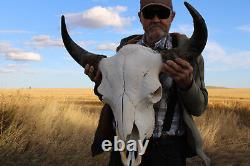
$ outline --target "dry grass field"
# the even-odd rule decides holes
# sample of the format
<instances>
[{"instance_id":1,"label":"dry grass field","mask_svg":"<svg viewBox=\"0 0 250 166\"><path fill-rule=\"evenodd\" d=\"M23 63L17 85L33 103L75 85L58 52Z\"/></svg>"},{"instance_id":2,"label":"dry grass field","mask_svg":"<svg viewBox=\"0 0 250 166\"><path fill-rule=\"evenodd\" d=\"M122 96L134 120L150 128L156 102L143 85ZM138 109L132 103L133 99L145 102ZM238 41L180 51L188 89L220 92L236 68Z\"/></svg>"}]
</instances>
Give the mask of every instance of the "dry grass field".
<instances>
[{"instance_id":1,"label":"dry grass field","mask_svg":"<svg viewBox=\"0 0 250 166\"><path fill-rule=\"evenodd\" d=\"M91 158L90 147L102 105L89 89L8 89L0 89L0 165L3 166L15 165L20 166L32 165L37 166L45 166L50 165L57 166L107 166L108 154L104 154L95 158ZM200 117L195 119L204 139L204 144L205 150L212 160L213 165L228 165L232 166L241 165L250 165L250 89L209 89L209 106L205 113ZM199 159L193 158L188 161L188 165L201 165Z\"/></svg>"}]
</instances>

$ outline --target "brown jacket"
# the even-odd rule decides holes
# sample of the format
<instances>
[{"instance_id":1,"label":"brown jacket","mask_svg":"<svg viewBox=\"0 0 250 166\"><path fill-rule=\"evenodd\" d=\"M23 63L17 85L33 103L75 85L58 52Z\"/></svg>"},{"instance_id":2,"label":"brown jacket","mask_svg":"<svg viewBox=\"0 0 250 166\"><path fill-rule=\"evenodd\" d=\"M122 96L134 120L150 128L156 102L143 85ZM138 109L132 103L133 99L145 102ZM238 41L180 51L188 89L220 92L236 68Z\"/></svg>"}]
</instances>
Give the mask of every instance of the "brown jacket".
<instances>
[{"instance_id":1,"label":"brown jacket","mask_svg":"<svg viewBox=\"0 0 250 166\"><path fill-rule=\"evenodd\" d=\"M191 63L193 65L194 71L194 80L190 88L186 91L178 90L178 94L180 99L181 106L183 111L183 118L186 125L187 141L187 152L186 156L191 157L197 155L201 157L206 165L210 165L210 160L203 151L202 146L202 140L199 132L193 120L192 116L200 116L204 111L207 105L208 101L208 94L204 82L204 64L203 57L200 56ZM113 114L111 109L106 103L101 112L98 126L96 131L95 136L93 143L91 147L92 153L93 156L97 155L103 152L101 145L104 140L109 140L112 142L115 135L112 124L113 120ZM125 45L128 44L133 44L138 42L142 37L142 35L134 35L127 38L122 39L120 45L117 49L117 51ZM181 46L187 39L186 35L182 35L177 33L171 33L173 41L173 47ZM97 92L98 85L96 85L95 90L96 94L100 97L100 96Z\"/></svg>"}]
</instances>

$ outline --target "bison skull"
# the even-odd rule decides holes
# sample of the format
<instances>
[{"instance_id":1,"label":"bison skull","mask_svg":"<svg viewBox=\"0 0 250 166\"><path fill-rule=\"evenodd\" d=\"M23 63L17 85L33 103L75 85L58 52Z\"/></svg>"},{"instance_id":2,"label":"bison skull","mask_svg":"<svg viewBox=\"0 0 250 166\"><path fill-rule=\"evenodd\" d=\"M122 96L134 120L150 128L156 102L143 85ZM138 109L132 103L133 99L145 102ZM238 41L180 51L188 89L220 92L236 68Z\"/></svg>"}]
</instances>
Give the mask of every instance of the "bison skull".
<instances>
[{"instance_id":1,"label":"bison skull","mask_svg":"<svg viewBox=\"0 0 250 166\"><path fill-rule=\"evenodd\" d=\"M103 94L103 101L109 104L112 108L115 120L117 134L118 138L126 142L129 140L142 141L151 136L153 131L154 123L154 113L153 104L160 100L162 88L159 79L159 73L162 62L161 55L149 48L135 44L125 46L114 56L110 58L106 58L100 61L99 68L102 74L102 80L98 90L99 93ZM126 151L122 153L121 151L123 163L134 163L140 163L140 156L135 157L133 152L129 152L131 157L132 158L125 158ZM138 148L138 154L142 153L138 146Z\"/></svg>"}]
</instances>

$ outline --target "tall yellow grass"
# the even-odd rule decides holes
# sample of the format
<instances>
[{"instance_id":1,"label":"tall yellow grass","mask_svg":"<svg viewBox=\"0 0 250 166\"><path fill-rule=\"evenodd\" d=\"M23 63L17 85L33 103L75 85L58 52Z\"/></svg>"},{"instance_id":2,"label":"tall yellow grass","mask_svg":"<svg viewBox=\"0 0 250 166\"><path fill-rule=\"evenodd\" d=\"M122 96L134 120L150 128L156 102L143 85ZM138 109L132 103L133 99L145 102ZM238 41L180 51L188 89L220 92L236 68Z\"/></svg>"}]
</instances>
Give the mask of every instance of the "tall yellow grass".
<instances>
[{"instance_id":1,"label":"tall yellow grass","mask_svg":"<svg viewBox=\"0 0 250 166\"><path fill-rule=\"evenodd\" d=\"M47 90L19 90L15 91L11 90L5 90L0 92L0 115L1 121L0 126L1 130L0 139L0 165L94 165L92 166L99 165L98 162L105 160L106 155L96 158L99 160L93 160L90 151L90 145L97 122L101 105L100 103L94 104L98 102L97 99L90 90L79 90L78 94L75 95L74 90L70 91L61 89L63 91L49 89ZM91 94L89 98L82 99L83 94ZM77 96L81 94L81 97ZM85 102L87 104L81 104ZM40 94L36 92L41 92Z\"/></svg>"},{"instance_id":2,"label":"tall yellow grass","mask_svg":"<svg viewBox=\"0 0 250 166\"><path fill-rule=\"evenodd\" d=\"M11 89L9 90L0 90L0 165L81 165L92 166L107 165L108 158L108 154L104 154L95 158L91 158L90 147L102 105L90 89L23 89L15 90ZM204 146L206 151L211 157L214 165L234 165L232 164L247 165L250 163L250 89L241 90L229 89L209 89L210 98L208 108L202 116L195 119L204 139ZM200 161L195 158L187 162L191 165L199 165Z\"/></svg>"}]
</instances>

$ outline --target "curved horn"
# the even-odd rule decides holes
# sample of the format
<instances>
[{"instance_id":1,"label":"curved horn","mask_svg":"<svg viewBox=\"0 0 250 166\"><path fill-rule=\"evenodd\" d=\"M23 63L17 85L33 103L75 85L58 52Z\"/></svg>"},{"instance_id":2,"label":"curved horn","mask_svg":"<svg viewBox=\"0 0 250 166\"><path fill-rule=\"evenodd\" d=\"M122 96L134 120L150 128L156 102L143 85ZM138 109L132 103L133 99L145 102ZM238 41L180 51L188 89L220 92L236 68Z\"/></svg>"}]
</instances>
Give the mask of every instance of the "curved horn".
<instances>
[{"instance_id":1,"label":"curved horn","mask_svg":"<svg viewBox=\"0 0 250 166\"><path fill-rule=\"evenodd\" d=\"M106 58L106 56L102 55L94 54L89 52L82 48L73 41L69 35L67 30L65 22L65 18L64 15L62 15L61 20L61 33L63 41L64 44L66 48L69 53L77 63L81 65L84 69L85 67L85 65L88 64L96 69L97 69L98 68L98 64L99 62L102 58ZM94 70L96 71L98 70Z\"/></svg>"},{"instance_id":2,"label":"curved horn","mask_svg":"<svg viewBox=\"0 0 250 166\"><path fill-rule=\"evenodd\" d=\"M184 4L188 10L191 15L193 19L194 27L194 31L185 48L187 50L185 50L188 54L189 57L196 57L200 55L204 49L207 42L208 34L207 27L205 21L198 11L192 6L187 2L184 2Z\"/></svg>"}]
</instances>

